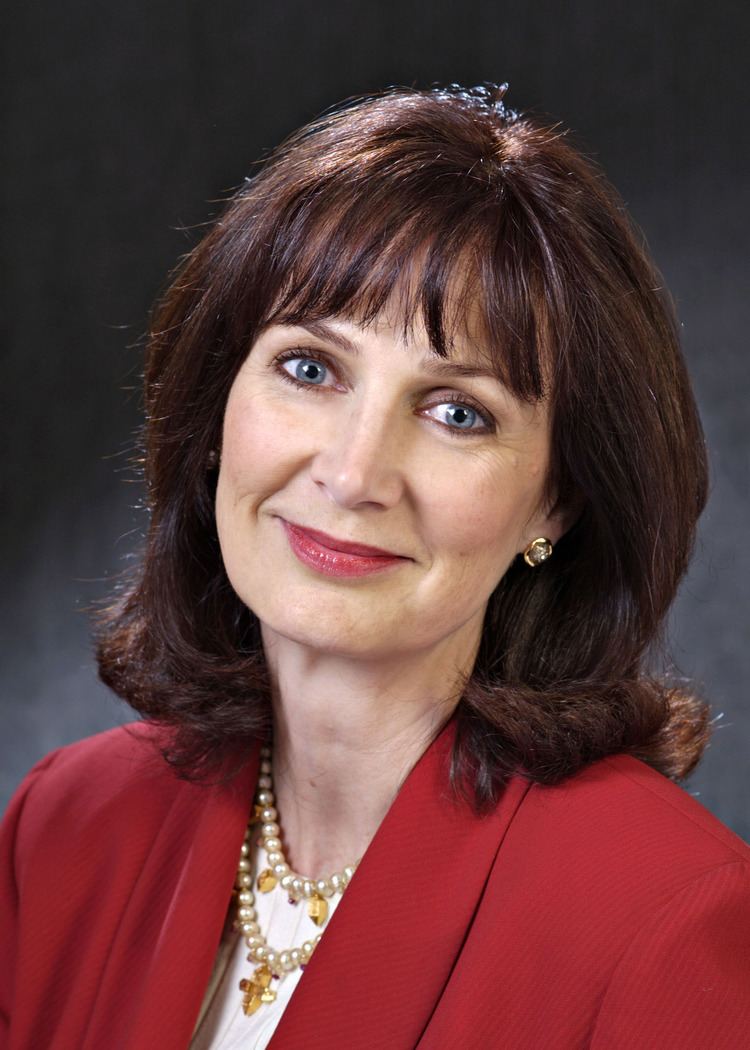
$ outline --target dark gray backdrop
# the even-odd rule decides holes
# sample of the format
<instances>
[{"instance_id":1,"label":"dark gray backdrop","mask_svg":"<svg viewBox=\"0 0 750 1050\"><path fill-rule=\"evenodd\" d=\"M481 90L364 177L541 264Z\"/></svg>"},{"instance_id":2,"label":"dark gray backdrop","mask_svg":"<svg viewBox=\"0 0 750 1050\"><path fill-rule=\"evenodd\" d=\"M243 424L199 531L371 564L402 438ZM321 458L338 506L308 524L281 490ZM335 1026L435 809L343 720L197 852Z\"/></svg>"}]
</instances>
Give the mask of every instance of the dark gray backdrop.
<instances>
[{"instance_id":1,"label":"dark gray backdrop","mask_svg":"<svg viewBox=\"0 0 750 1050\"><path fill-rule=\"evenodd\" d=\"M11 92L2 133L10 160L3 168L7 257L2 325L5 368L3 546L6 563L2 616L4 675L1 699L0 806L31 763L51 748L130 718L128 711L97 682L88 641L86 608L103 593L137 544L143 521L135 507L141 494L126 465L139 415L140 340L150 304L171 266L196 238L183 228L206 222L262 151L325 107L349 95L394 84L510 80L509 104L545 112L574 128L614 181L642 229L676 299L711 452L713 490L692 572L681 593L671 628L676 663L711 701L721 727L689 789L737 832L750 839L748 661L748 481L746 251L748 227L747 57L748 6L738 2L570 0L566 3L462 0L407 0L379 4L166 0L17 4L5 37L5 72Z\"/></svg>"}]
</instances>

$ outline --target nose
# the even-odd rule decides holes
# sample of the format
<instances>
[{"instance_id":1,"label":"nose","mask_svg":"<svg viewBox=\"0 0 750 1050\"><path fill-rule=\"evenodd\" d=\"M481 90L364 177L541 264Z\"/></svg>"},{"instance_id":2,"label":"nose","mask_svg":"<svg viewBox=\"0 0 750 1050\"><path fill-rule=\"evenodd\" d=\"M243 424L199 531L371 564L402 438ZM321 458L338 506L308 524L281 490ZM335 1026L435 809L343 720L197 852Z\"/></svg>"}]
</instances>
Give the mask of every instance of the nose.
<instances>
[{"instance_id":1,"label":"nose","mask_svg":"<svg viewBox=\"0 0 750 1050\"><path fill-rule=\"evenodd\" d=\"M332 501L343 507L352 508L362 505L389 507L396 505L402 497L405 481L403 468L405 437L393 415L384 408L372 405L366 410L360 405L350 404L345 415L332 421L334 425L322 441L311 465L312 479Z\"/></svg>"}]
</instances>

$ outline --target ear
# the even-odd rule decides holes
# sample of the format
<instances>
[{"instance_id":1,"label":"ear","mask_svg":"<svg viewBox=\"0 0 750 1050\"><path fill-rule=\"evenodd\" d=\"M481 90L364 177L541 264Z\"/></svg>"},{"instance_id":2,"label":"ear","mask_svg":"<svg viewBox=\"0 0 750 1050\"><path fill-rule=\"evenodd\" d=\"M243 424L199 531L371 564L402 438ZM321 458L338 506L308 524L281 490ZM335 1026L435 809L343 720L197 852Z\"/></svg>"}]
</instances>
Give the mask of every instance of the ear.
<instances>
[{"instance_id":1,"label":"ear","mask_svg":"<svg viewBox=\"0 0 750 1050\"><path fill-rule=\"evenodd\" d=\"M584 502L582 498L576 496L563 501L557 500L552 507L541 507L539 513L530 520L524 533L522 552L535 538L544 537L554 546L560 539L577 521L583 509Z\"/></svg>"}]
</instances>

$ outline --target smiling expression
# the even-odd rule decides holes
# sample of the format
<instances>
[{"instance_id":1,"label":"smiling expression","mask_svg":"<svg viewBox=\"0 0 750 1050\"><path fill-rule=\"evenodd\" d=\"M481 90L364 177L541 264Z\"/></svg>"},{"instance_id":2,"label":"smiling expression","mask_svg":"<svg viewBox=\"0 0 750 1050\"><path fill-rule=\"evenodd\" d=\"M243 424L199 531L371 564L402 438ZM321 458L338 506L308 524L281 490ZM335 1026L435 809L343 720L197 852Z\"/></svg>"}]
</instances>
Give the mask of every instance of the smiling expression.
<instances>
[{"instance_id":1,"label":"smiling expression","mask_svg":"<svg viewBox=\"0 0 750 1050\"><path fill-rule=\"evenodd\" d=\"M488 598L516 555L537 535L556 540L562 528L542 503L549 456L549 421L546 403L520 403L458 338L448 362L434 355L420 326L407 333L383 316L366 329L342 317L300 326L272 325L261 332L233 382L226 405L216 503L217 528L226 572L238 596L258 617L265 630L325 651L376 659L439 646L476 650ZM332 552L327 537L396 554L390 559ZM327 534L312 537L301 529Z\"/></svg>"}]
</instances>

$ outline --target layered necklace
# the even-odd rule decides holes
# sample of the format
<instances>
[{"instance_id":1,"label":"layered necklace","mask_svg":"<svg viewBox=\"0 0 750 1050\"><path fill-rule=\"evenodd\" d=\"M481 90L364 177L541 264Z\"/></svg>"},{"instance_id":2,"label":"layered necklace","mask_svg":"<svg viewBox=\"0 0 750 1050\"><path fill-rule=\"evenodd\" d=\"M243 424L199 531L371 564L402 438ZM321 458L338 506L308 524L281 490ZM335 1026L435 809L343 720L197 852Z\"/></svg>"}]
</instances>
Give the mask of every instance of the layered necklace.
<instances>
[{"instance_id":1,"label":"layered necklace","mask_svg":"<svg viewBox=\"0 0 750 1050\"><path fill-rule=\"evenodd\" d=\"M264 746L261 750L260 773L251 817L243 841L236 879L237 911L235 926L241 934L248 949L247 961L257 964L252 976L239 981L239 988L243 994L242 1007L246 1015L254 1014L263 1003L272 1003L278 994L272 984L298 968L304 970L321 938L322 932L299 946L278 950L269 946L259 927L255 905L251 854L254 829L260 823L260 843L266 852L268 864L257 876L255 886L261 893L269 893L276 889L285 894L289 905L295 906L302 900L306 901L307 913L316 926L323 927L329 915L328 901L335 895L343 893L356 869L356 863L326 878L315 880L300 875L291 869L284 856L273 789L270 747Z\"/></svg>"}]
</instances>

